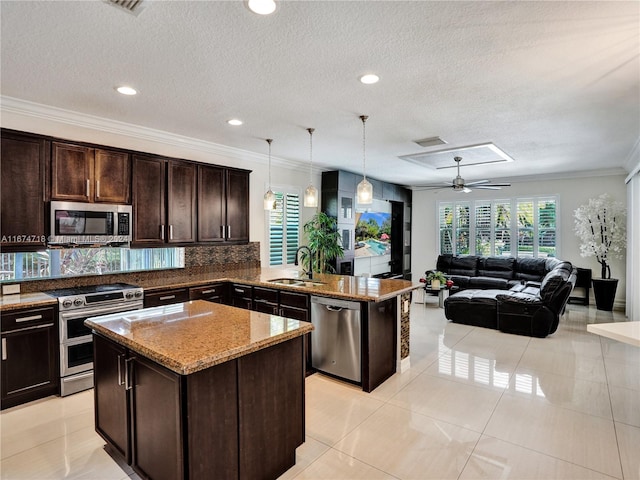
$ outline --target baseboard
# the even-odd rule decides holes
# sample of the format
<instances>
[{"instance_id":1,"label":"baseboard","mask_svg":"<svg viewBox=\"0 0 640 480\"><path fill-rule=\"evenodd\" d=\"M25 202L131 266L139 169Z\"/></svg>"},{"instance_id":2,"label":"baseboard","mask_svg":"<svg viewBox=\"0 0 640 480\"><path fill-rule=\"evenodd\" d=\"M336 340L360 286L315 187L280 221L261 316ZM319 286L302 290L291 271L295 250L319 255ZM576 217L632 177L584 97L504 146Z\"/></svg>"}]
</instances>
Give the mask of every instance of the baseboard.
<instances>
[{"instance_id":1,"label":"baseboard","mask_svg":"<svg viewBox=\"0 0 640 480\"><path fill-rule=\"evenodd\" d=\"M403 373L406 371L410 369L410 355L396 362L396 372L399 373Z\"/></svg>"}]
</instances>

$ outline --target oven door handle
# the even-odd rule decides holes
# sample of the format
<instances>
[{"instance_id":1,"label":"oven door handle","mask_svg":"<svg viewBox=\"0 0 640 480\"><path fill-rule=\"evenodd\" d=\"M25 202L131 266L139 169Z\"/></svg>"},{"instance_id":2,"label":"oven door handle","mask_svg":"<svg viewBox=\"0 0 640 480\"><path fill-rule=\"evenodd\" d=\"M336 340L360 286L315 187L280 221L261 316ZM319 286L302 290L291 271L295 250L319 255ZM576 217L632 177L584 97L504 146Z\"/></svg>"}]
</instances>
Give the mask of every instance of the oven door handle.
<instances>
[{"instance_id":1,"label":"oven door handle","mask_svg":"<svg viewBox=\"0 0 640 480\"><path fill-rule=\"evenodd\" d=\"M122 304L110 307L98 307L90 309L84 309L80 311L60 313L60 318L63 320L70 320L78 318L88 318L88 317L104 315L111 313L116 313L139 309L143 307L143 302L137 302L126 305Z\"/></svg>"}]
</instances>

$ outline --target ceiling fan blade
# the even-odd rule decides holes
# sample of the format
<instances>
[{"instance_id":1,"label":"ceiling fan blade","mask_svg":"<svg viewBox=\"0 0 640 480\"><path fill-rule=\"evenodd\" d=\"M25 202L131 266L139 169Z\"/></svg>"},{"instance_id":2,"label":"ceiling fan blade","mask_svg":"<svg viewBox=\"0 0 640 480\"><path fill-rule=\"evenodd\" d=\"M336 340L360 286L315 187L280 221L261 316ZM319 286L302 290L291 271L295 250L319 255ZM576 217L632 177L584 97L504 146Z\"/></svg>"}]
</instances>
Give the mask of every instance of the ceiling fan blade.
<instances>
[{"instance_id":1,"label":"ceiling fan blade","mask_svg":"<svg viewBox=\"0 0 640 480\"><path fill-rule=\"evenodd\" d=\"M511 184L509 183L491 183L490 186L494 186L505 187L511 186Z\"/></svg>"},{"instance_id":2,"label":"ceiling fan blade","mask_svg":"<svg viewBox=\"0 0 640 480\"><path fill-rule=\"evenodd\" d=\"M466 183L467 186L479 185L480 184L489 183L490 181L491 180L483 179L485 180L480 180L472 182Z\"/></svg>"},{"instance_id":3,"label":"ceiling fan blade","mask_svg":"<svg viewBox=\"0 0 640 480\"><path fill-rule=\"evenodd\" d=\"M492 185L479 185L474 187L474 189L497 190L500 190L501 188L500 186Z\"/></svg>"},{"instance_id":4,"label":"ceiling fan blade","mask_svg":"<svg viewBox=\"0 0 640 480\"><path fill-rule=\"evenodd\" d=\"M463 187L461 191L464 193L470 193L472 190L466 187L466 186L464 187Z\"/></svg>"}]
</instances>

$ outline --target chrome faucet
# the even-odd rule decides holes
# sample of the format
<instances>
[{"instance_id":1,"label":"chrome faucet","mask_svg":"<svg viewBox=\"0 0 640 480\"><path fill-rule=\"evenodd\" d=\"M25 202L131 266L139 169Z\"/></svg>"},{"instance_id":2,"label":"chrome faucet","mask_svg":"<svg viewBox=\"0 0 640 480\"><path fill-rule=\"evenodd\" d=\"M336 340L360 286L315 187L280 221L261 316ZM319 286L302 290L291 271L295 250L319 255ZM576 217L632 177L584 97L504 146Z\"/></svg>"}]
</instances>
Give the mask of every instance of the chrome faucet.
<instances>
[{"instance_id":1,"label":"chrome faucet","mask_svg":"<svg viewBox=\"0 0 640 480\"><path fill-rule=\"evenodd\" d=\"M301 250L306 249L308 252L309 264L309 268L307 272L305 272L309 279L313 279L312 257L312 253L309 247L305 245L302 246L301 246L296 250L295 257L294 265L298 267L298 255Z\"/></svg>"}]
</instances>

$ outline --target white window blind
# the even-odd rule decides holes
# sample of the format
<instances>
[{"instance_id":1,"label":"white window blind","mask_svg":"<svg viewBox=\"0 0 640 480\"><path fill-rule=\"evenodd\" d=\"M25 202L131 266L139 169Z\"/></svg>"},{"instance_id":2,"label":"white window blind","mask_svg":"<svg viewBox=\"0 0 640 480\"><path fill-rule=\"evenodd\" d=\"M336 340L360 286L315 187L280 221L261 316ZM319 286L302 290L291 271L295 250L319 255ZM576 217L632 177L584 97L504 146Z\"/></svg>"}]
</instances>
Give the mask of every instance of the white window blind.
<instances>
[{"instance_id":1,"label":"white window blind","mask_svg":"<svg viewBox=\"0 0 640 480\"><path fill-rule=\"evenodd\" d=\"M537 225L538 229L537 236L538 243L537 245L539 257L545 257L550 256L555 257L557 252L556 235L556 219L557 212L555 199L538 199L537 204Z\"/></svg>"},{"instance_id":2,"label":"white window blind","mask_svg":"<svg viewBox=\"0 0 640 480\"><path fill-rule=\"evenodd\" d=\"M456 231L455 252L459 255L470 254L470 204L467 202L456 204L456 219L455 217Z\"/></svg>"},{"instance_id":3,"label":"white window blind","mask_svg":"<svg viewBox=\"0 0 640 480\"><path fill-rule=\"evenodd\" d=\"M293 264L295 260L295 253L299 245L300 213L300 203L298 194L275 192L276 200L276 208L270 211L269 218L269 264L273 266Z\"/></svg>"},{"instance_id":4,"label":"white window blind","mask_svg":"<svg viewBox=\"0 0 640 480\"><path fill-rule=\"evenodd\" d=\"M440 248L440 252L444 254L449 254L453 253L453 203L441 203L439 206L439 228Z\"/></svg>"},{"instance_id":5,"label":"white window blind","mask_svg":"<svg viewBox=\"0 0 640 480\"><path fill-rule=\"evenodd\" d=\"M518 200L517 205L517 256L521 257L530 256L534 256L534 204L533 200Z\"/></svg>"},{"instance_id":6,"label":"white window blind","mask_svg":"<svg viewBox=\"0 0 640 480\"><path fill-rule=\"evenodd\" d=\"M492 239L491 202L475 202L475 249L476 255L488 256L492 255Z\"/></svg>"},{"instance_id":7,"label":"white window blind","mask_svg":"<svg viewBox=\"0 0 640 480\"><path fill-rule=\"evenodd\" d=\"M495 236L494 251L493 255L498 256L511 256L511 205L510 201L495 201L493 204L494 224L494 234Z\"/></svg>"}]
</instances>

